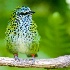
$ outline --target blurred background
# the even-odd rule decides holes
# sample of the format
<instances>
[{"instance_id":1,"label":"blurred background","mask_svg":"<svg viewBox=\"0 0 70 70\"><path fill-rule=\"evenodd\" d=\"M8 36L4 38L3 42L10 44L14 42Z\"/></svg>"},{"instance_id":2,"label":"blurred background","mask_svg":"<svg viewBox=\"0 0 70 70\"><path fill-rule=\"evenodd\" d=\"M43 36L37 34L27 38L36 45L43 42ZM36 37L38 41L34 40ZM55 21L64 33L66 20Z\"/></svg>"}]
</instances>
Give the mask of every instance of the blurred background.
<instances>
[{"instance_id":1,"label":"blurred background","mask_svg":"<svg viewBox=\"0 0 70 70\"><path fill-rule=\"evenodd\" d=\"M31 9L32 10L36 12L33 16L33 20L35 21L38 26L38 30L41 37L40 45L40 49L38 53L38 57L36 58L44 58L49 59L47 58L52 58L64 55L66 55L70 54L70 0L0 0L0 57L13 57L13 55L9 53L6 49L5 37L5 33L7 25L13 10L19 6L19 7L24 6L29 6ZM22 68L8 67L2 66L1 65L0 70L14 70L12 69L17 70L46 70L42 68ZM19 52L19 57L22 58L27 58L25 54L20 54ZM70 70L69 68L65 68L63 69L58 69L61 70ZM54 70L56 70L55 68Z\"/></svg>"}]
</instances>

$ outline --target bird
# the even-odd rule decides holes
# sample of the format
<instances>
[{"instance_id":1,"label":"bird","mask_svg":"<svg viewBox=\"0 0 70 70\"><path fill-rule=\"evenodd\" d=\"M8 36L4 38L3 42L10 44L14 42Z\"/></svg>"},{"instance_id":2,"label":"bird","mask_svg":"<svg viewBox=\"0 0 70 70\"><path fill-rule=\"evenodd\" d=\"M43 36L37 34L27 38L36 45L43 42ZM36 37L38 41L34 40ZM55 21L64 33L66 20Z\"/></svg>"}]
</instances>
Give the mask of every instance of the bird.
<instances>
[{"instance_id":1,"label":"bird","mask_svg":"<svg viewBox=\"0 0 70 70\"><path fill-rule=\"evenodd\" d=\"M38 56L37 53L39 51L39 47L40 37L37 27L37 24L33 21L32 16L35 12L30 9L30 8L26 6L21 6L23 7L16 8L13 12L7 26L5 34L7 36L5 36L7 48L8 51L14 55L15 60L19 59L18 58L18 53L26 54L29 58L30 57L34 58Z\"/></svg>"}]
</instances>

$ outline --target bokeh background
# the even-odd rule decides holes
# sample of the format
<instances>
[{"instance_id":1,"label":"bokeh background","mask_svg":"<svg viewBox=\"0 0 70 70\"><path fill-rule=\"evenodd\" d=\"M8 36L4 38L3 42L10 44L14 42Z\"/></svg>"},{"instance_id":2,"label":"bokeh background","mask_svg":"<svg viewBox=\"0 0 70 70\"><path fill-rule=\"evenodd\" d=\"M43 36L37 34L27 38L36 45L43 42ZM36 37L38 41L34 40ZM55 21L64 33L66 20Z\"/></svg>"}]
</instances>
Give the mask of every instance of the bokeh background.
<instances>
[{"instance_id":1,"label":"bokeh background","mask_svg":"<svg viewBox=\"0 0 70 70\"><path fill-rule=\"evenodd\" d=\"M36 12L33 16L33 20L35 21L38 26L38 30L41 37L40 45L40 49L38 53L38 58L52 58L64 55L66 55L70 54L70 0L0 0L0 57L13 57L13 55L11 54L6 50L5 35L6 28L10 17L13 10L19 6L19 7L24 6L29 6L31 9L32 10ZM1 65L0 70L45 70L42 68L24 68L8 67L2 66ZM20 54L19 52L19 57L22 58L27 58L25 54ZM70 68L65 68L63 69L58 69L61 70L70 70ZM56 70L55 68L54 70Z\"/></svg>"}]
</instances>

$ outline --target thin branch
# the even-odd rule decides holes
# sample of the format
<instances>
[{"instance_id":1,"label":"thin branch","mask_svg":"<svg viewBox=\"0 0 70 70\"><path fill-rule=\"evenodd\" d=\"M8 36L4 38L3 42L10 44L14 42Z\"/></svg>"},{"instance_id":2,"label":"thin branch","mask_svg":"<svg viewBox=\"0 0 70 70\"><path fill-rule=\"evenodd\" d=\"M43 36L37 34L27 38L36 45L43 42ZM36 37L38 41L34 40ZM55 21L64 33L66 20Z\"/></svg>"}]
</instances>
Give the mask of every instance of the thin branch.
<instances>
[{"instance_id":1,"label":"thin branch","mask_svg":"<svg viewBox=\"0 0 70 70\"><path fill-rule=\"evenodd\" d=\"M18 67L23 68L21 67L26 68L31 68L29 67L34 68L46 68L50 69L55 68L53 69L57 68L61 68L70 67L70 55L64 55L66 56L61 56L56 58L46 59L35 59L35 63L33 64L32 65L32 60L26 59L20 59L20 61L18 60L14 60L14 58L4 57L0 57L0 66L7 66Z\"/></svg>"}]
</instances>

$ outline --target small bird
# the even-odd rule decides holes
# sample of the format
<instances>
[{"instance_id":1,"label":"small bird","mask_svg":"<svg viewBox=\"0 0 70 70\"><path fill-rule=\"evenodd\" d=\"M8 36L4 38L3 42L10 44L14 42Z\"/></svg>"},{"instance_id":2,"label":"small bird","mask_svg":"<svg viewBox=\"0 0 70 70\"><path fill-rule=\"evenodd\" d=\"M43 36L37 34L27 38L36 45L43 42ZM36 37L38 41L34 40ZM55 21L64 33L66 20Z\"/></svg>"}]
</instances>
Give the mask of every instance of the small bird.
<instances>
[{"instance_id":1,"label":"small bird","mask_svg":"<svg viewBox=\"0 0 70 70\"><path fill-rule=\"evenodd\" d=\"M36 13L29 8L30 7L22 6L21 8L17 8L16 11L15 9L12 15L10 20L6 29L6 33L5 31L6 37L7 47L8 51L12 53L14 56L15 60L19 59L18 58L18 53L22 53L27 55L28 56L33 57L33 58L37 56L37 52L39 51L39 46L40 36L38 32L36 23L32 20L32 14Z\"/></svg>"}]
</instances>

